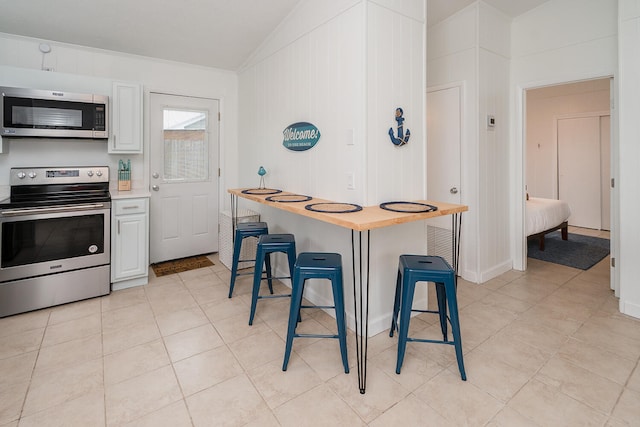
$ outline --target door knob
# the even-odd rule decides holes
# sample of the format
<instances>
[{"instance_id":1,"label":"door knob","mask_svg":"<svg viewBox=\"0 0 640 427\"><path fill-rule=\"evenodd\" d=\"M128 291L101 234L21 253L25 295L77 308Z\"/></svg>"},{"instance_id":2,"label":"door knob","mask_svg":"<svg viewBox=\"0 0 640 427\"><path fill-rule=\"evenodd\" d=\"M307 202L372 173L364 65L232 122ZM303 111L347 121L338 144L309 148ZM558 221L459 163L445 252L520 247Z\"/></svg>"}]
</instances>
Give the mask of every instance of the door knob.
<instances>
[{"instance_id":1,"label":"door knob","mask_svg":"<svg viewBox=\"0 0 640 427\"><path fill-rule=\"evenodd\" d=\"M154 191L159 191L159 186L157 185L153 185L152 188Z\"/></svg>"},{"instance_id":2,"label":"door knob","mask_svg":"<svg viewBox=\"0 0 640 427\"><path fill-rule=\"evenodd\" d=\"M450 190L451 195L452 194L456 194L458 193L458 189L456 187L452 187Z\"/></svg>"}]
</instances>

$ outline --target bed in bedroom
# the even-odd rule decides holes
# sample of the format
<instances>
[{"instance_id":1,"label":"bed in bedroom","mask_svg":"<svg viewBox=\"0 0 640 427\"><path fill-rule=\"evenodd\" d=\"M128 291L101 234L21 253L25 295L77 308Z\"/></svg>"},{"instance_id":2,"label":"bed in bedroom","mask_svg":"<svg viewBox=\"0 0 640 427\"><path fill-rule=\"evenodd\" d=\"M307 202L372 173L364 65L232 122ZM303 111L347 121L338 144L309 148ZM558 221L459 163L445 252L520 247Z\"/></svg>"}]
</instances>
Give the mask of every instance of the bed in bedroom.
<instances>
[{"instance_id":1,"label":"bed in bedroom","mask_svg":"<svg viewBox=\"0 0 640 427\"><path fill-rule=\"evenodd\" d=\"M567 221L571 213L570 208L567 202L560 200L529 197L526 202L526 234L528 239L539 239L539 246L540 250L544 250L545 242L545 235L556 230L561 230L562 240L568 240L568 225Z\"/></svg>"}]
</instances>

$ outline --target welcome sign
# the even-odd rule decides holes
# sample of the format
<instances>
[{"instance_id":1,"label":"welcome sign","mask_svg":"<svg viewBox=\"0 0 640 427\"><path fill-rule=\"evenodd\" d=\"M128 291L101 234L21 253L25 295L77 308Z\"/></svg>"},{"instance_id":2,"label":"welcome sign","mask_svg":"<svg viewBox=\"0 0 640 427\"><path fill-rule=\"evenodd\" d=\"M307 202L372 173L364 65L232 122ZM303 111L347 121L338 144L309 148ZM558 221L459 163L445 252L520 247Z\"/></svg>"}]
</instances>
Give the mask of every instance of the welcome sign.
<instances>
[{"instance_id":1,"label":"welcome sign","mask_svg":"<svg viewBox=\"0 0 640 427\"><path fill-rule=\"evenodd\" d=\"M294 151L304 151L309 149L316 145L321 135L321 134L315 125L307 122L300 122L289 125L283 132L283 144L285 148Z\"/></svg>"}]
</instances>

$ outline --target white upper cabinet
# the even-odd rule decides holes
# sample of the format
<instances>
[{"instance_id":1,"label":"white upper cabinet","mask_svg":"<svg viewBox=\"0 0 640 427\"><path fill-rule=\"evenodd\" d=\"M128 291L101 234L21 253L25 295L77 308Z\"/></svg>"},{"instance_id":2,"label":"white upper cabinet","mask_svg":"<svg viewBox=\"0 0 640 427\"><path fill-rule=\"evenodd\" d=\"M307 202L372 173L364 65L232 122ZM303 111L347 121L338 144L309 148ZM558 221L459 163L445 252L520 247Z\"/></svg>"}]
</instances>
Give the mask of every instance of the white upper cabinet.
<instances>
[{"instance_id":1,"label":"white upper cabinet","mask_svg":"<svg viewBox=\"0 0 640 427\"><path fill-rule=\"evenodd\" d=\"M111 133L108 151L110 153L143 153L143 130L142 122L143 118L142 97L142 86L134 83L113 82L113 95L111 105Z\"/></svg>"}]
</instances>

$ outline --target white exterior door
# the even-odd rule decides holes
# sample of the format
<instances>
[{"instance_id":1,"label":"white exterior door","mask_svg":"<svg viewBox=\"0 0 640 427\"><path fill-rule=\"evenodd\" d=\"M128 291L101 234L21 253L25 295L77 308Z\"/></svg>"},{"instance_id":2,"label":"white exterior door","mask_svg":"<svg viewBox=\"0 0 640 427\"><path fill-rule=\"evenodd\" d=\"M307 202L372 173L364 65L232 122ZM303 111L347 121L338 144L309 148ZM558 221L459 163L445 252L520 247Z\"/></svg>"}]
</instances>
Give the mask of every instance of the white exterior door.
<instances>
[{"instance_id":1,"label":"white exterior door","mask_svg":"<svg viewBox=\"0 0 640 427\"><path fill-rule=\"evenodd\" d=\"M151 263L218 251L218 220L219 216L218 189L219 104L217 100L150 93L150 182L151 188L150 213L150 259Z\"/></svg>"},{"instance_id":2,"label":"white exterior door","mask_svg":"<svg viewBox=\"0 0 640 427\"><path fill-rule=\"evenodd\" d=\"M461 204L461 89L458 85L443 89L428 91L427 96L427 196L428 200L457 204ZM431 225L437 224L441 228L451 229L451 221L448 217L429 221Z\"/></svg>"},{"instance_id":3,"label":"white exterior door","mask_svg":"<svg viewBox=\"0 0 640 427\"><path fill-rule=\"evenodd\" d=\"M568 202L571 209L571 215L568 221L570 225L594 229L601 229L601 178L600 117L594 117L583 117L558 120L558 194L560 199Z\"/></svg>"}]
</instances>

